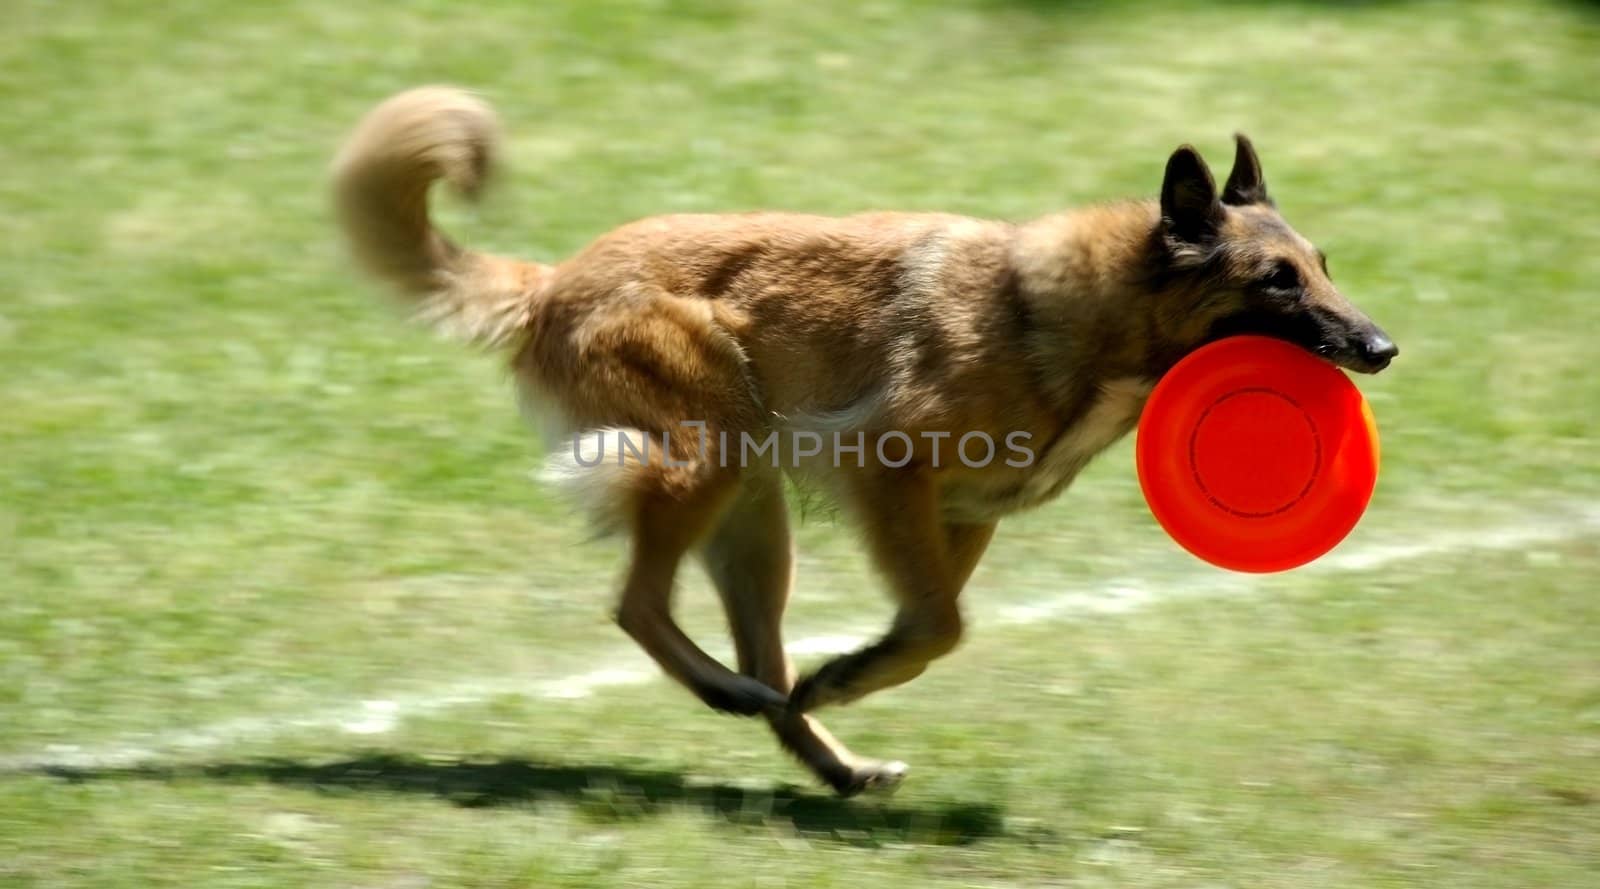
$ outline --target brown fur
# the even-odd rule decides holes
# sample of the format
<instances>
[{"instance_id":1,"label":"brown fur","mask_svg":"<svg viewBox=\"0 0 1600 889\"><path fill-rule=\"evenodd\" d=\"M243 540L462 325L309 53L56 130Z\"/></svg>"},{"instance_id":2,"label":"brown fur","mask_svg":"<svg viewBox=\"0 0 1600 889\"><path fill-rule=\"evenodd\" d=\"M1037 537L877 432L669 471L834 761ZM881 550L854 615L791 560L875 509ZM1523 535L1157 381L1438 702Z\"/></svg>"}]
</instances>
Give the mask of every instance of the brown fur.
<instances>
[{"instance_id":1,"label":"brown fur","mask_svg":"<svg viewBox=\"0 0 1600 889\"><path fill-rule=\"evenodd\" d=\"M854 757L808 711L905 682L955 645L963 631L957 597L1002 516L1057 496L1092 457L1132 428L1151 385L1179 357L1222 332L1251 329L1287 337L1357 370L1376 370L1393 352L1392 343L1333 289L1318 254L1273 209L1253 150L1245 138L1221 198L1197 153L1184 146L1170 159L1161 199L1084 208L1017 225L938 214L875 213L839 218L773 213L662 216L620 226L565 263L549 265L492 257L458 248L433 229L426 210L429 185L442 178L473 194L491 165L497 128L489 108L462 92L436 86L398 95L368 114L338 157L334 180L339 214L359 260L411 298L428 321L471 340L509 349L518 385L573 432L609 428L672 436L671 451L565 474L634 544L617 620L665 670L715 708L767 717L785 745L842 794L895 782L905 767ZM885 637L798 680L782 649L780 620L793 575L792 546L777 472L727 459L718 433L763 435L775 430L907 435L915 448L905 468L889 468L868 454L865 467L810 468L851 510L900 607ZM728 608L738 656L738 673L711 659L678 629L669 612L673 577L684 554L702 556ZM953 436L937 464L928 432L1024 433L1037 458L1032 465L969 467L953 456ZM681 434L685 419L707 423L707 441Z\"/></svg>"}]
</instances>

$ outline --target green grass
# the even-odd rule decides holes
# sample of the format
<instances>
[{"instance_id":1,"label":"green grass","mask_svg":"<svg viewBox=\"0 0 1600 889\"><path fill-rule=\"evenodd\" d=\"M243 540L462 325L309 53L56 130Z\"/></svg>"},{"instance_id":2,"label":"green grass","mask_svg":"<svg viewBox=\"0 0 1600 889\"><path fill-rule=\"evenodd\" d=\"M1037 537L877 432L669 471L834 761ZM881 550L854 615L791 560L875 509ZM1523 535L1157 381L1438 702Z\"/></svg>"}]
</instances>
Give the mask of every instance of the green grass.
<instances>
[{"instance_id":1,"label":"green grass","mask_svg":"<svg viewBox=\"0 0 1600 889\"><path fill-rule=\"evenodd\" d=\"M1217 573L1173 551L1143 510L1124 443L1051 507L1009 522L969 595L979 623L966 647L915 684L830 716L831 727L863 752L906 757L915 771L892 801L838 804L811 788L756 725L710 715L665 683L606 688L583 700L553 700L518 686L642 660L605 618L617 560L528 477L540 458L497 363L402 325L345 266L325 205L322 174L340 135L370 103L405 86L445 80L482 90L510 129L507 176L481 211L445 210L452 230L473 246L553 260L617 223L654 212L778 207L829 212L894 207L1020 218L1076 203L1155 192L1167 151L1190 140L1224 167L1236 128L1255 138L1280 206L1329 256L1335 278L1403 347L1390 372L1361 382L1384 428L1384 478L1352 549L1534 518L1554 522L1600 497L1592 344L1599 327L1600 14L1586 4L1283 3L1085 5L1017 0L761 3L726 0L557 3L12 3L0 15L0 635L0 760L147 747L125 764L70 773L0 770L0 886L1390 886L1582 886L1600 881L1600 556L1592 531L1523 551L1446 551L1356 572L1299 572L1248 585L1249 596L1182 596L1127 613L1006 625L1002 607L1135 576L1170 590L1217 583ZM813 516L803 527L796 632L871 632L886 611L845 529ZM455 694L458 702L403 708L393 730L364 736L297 719ZM699 578L687 580L685 621L709 640L720 621ZM180 734L221 725L211 746L184 748Z\"/></svg>"}]
</instances>

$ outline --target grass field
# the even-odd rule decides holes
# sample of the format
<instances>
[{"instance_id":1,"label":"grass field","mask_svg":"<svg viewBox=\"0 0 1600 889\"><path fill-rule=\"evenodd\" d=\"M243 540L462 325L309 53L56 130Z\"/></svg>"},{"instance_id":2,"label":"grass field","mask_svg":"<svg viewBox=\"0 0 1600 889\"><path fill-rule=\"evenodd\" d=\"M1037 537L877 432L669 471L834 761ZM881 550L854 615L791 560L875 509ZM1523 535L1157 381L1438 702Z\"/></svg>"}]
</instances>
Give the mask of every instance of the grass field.
<instances>
[{"instance_id":1,"label":"grass field","mask_svg":"<svg viewBox=\"0 0 1600 889\"><path fill-rule=\"evenodd\" d=\"M1083 5L1030 0L432 2L7 2L0 12L0 722L0 887L1012 886L1600 886L1600 292L1600 10L1588 4L1264 3ZM776 750L761 725L713 715L661 680L606 619L617 560L529 478L541 457L498 364L402 324L346 266L326 209L322 175L341 133L376 99L436 80L473 86L495 102L511 130L507 174L486 207L443 214L470 245L553 260L618 222L661 211L777 207L826 212L892 207L1023 218L1075 203L1156 192L1167 152L1191 140L1223 167L1236 128L1253 135L1284 213L1328 253L1334 277L1402 346L1390 372L1360 381L1384 426L1384 478L1364 525L1326 564L1268 579L1226 576L1177 552L1145 513L1124 442L1053 506L1009 521L967 595L975 627L966 646L915 684L832 714L829 725L859 751L911 761L908 783L890 800L833 801ZM813 511L801 527L802 573L790 623L806 660L882 625L887 609L845 529ZM700 577L688 577L682 607L694 634L721 643L720 618Z\"/></svg>"}]
</instances>

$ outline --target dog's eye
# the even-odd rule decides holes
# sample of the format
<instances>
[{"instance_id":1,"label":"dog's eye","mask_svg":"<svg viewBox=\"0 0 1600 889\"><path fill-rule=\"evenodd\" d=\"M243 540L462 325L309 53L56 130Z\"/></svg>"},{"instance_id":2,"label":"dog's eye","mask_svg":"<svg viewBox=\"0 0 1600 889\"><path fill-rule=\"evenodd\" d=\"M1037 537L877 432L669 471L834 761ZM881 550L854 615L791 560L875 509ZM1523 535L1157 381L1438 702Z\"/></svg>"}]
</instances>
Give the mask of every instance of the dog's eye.
<instances>
[{"instance_id":1,"label":"dog's eye","mask_svg":"<svg viewBox=\"0 0 1600 889\"><path fill-rule=\"evenodd\" d=\"M1300 276L1294 265L1286 261L1281 261L1276 264L1272 273L1262 280L1263 287L1278 290L1292 290L1300 288Z\"/></svg>"}]
</instances>

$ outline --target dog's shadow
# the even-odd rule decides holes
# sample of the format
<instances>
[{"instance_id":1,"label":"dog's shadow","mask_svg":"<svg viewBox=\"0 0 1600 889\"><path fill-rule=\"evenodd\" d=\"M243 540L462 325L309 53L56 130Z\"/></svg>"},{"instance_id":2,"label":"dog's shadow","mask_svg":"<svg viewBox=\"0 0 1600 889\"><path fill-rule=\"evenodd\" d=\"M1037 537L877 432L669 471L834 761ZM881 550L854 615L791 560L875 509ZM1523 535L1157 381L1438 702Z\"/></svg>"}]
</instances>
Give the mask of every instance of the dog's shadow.
<instances>
[{"instance_id":1,"label":"dog's shadow","mask_svg":"<svg viewBox=\"0 0 1600 889\"><path fill-rule=\"evenodd\" d=\"M870 799L842 800L813 791L789 787L761 789L691 782L678 773L605 765L553 765L521 759L435 760L394 753L374 752L339 761L316 763L277 759L193 765L145 765L111 768L46 767L38 771L75 783L118 780L256 782L306 788L329 794L396 793L429 795L466 807L569 805L596 821L625 821L667 811L696 810L728 823L763 826L792 824L798 835L864 846L892 842L953 845L973 843L1003 833L1002 810L989 804L953 804L916 808Z\"/></svg>"}]
</instances>

